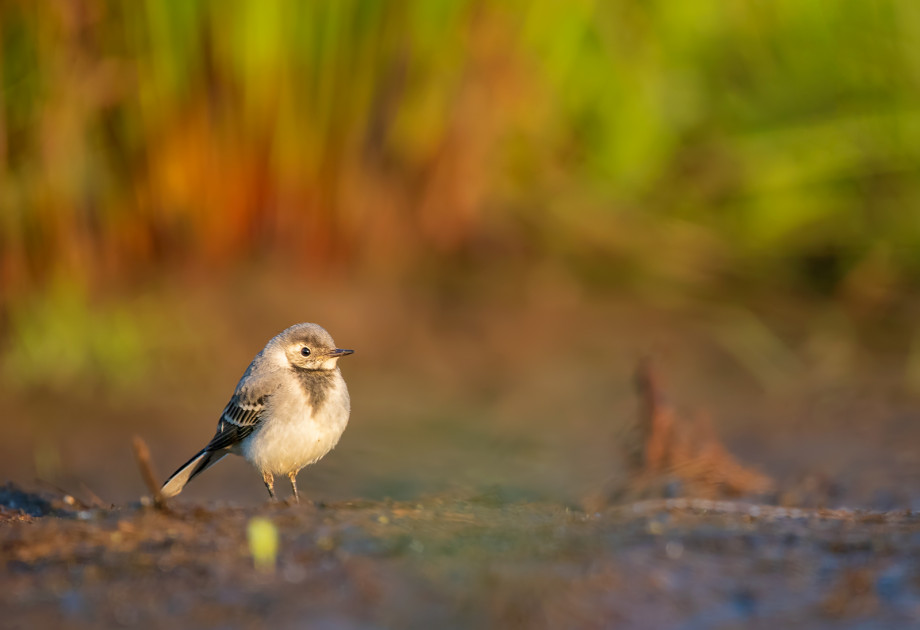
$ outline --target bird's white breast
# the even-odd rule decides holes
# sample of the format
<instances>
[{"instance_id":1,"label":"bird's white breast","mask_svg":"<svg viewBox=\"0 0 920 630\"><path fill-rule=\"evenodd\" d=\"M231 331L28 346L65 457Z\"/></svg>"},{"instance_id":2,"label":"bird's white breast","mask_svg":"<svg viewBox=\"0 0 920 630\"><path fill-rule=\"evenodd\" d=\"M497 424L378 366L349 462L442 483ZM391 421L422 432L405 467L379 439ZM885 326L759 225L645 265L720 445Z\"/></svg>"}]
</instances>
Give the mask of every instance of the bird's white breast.
<instances>
[{"instance_id":1,"label":"bird's white breast","mask_svg":"<svg viewBox=\"0 0 920 630\"><path fill-rule=\"evenodd\" d=\"M241 445L242 455L260 471L283 475L298 471L302 468L319 460L335 447L346 427L350 411L349 397L345 383L339 372L335 377L324 401L315 409L306 393L299 387L280 392L269 401L270 406L262 423Z\"/></svg>"}]
</instances>

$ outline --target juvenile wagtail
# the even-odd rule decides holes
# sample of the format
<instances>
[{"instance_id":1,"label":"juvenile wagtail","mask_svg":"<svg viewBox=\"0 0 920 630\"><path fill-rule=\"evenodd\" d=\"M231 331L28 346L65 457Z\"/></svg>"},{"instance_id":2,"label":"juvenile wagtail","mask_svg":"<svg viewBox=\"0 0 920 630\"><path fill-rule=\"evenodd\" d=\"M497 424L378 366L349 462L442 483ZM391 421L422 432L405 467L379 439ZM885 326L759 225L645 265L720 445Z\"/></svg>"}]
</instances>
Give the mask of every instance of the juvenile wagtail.
<instances>
[{"instance_id":1,"label":"juvenile wagtail","mask_svg":"<svg viewBox=\"0 0 920 630\"><path fill-rule=\"evenodd\" d=\"M271 498L275 500L274 475L286 475L290 480L295 501L300 501L295 478L302 468L319 460L334 448L344 431L350 415L350 401L347 388L337 363L339 358L351 354L354 350L338 349L328 332L317 324L301 323L290 327L273 338L249 365L219 419L215 435L204 448L176 471L163 485L161 492L164 497L176 496L190 480L231 453L241 455L260 472Z\"/></svg>"}]
</instances>

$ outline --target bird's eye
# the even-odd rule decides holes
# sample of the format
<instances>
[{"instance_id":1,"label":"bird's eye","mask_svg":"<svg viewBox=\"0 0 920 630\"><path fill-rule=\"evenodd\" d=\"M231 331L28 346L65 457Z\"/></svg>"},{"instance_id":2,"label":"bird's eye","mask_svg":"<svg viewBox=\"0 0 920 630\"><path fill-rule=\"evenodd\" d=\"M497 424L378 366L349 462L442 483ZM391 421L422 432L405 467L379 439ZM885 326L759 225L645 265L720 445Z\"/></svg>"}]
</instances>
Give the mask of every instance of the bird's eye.
<instances>
[{"instance_id":1,"label":"bird's eye","mask_svg":"<svg viewBox=\"0 0 920 630\"><path fill-rule=\"evenodd\" d=\"M301 348L300 352L302 356L306 357L310 355L312 351L307 347L305 346Z\"/></svg>"}]
</instances>

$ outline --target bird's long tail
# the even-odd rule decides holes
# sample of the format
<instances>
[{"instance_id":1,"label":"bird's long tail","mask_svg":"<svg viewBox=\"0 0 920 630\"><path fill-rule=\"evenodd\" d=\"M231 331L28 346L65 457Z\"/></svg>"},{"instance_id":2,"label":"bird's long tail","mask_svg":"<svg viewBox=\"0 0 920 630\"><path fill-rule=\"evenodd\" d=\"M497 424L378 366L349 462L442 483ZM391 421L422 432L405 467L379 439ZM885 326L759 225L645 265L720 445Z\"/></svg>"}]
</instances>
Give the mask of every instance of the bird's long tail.
<instances>
[{"instance_id":1,"label":"bird's long tail","mask_svg":"<svg viewBox=\"0 0 920 630\"><path fill-rule=\"evenodd\" d=\"M215 464L228 454L228 450L224 449L215 451L205 448L193 457L169 477L161 489L162 496L168 498L179 494L190 480L208 468Z\"/></svg>"}]
</instances>

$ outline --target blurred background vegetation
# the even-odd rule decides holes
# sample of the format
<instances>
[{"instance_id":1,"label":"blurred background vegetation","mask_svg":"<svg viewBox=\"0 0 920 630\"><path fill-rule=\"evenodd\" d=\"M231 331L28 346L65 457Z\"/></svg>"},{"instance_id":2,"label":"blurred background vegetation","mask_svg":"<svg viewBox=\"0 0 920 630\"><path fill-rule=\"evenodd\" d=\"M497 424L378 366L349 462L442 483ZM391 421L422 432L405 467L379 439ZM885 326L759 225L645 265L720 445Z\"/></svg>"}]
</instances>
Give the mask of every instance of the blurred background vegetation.
<instances>
[{"instance_id":1,"label":"blurred background vegetation","mask_svg":"<svg viewBox=\"0 0 920 630\"><path fill-rule=\"evenodd\" d=\"M14 381L40 380L47 369L76 372L98 368L129 378L143 340L137 318L151 310L123 300L123 292L167 277L229 277L264 261L326 283L368 282L454 291L456 278L493 273L512 283L532 270L551 271L594 291L625 291L653 297L777 295L834 302L860 317L911 316L909 295L920 283L920 6L909 0L828 3L816 0L653 2L419 0L415 1L245 2L79 0L41 3L5 0L0 5L0 321L8 370ZM63 335L72 343L50 362L45 358Z\"/></svg>"}]
</instances>

